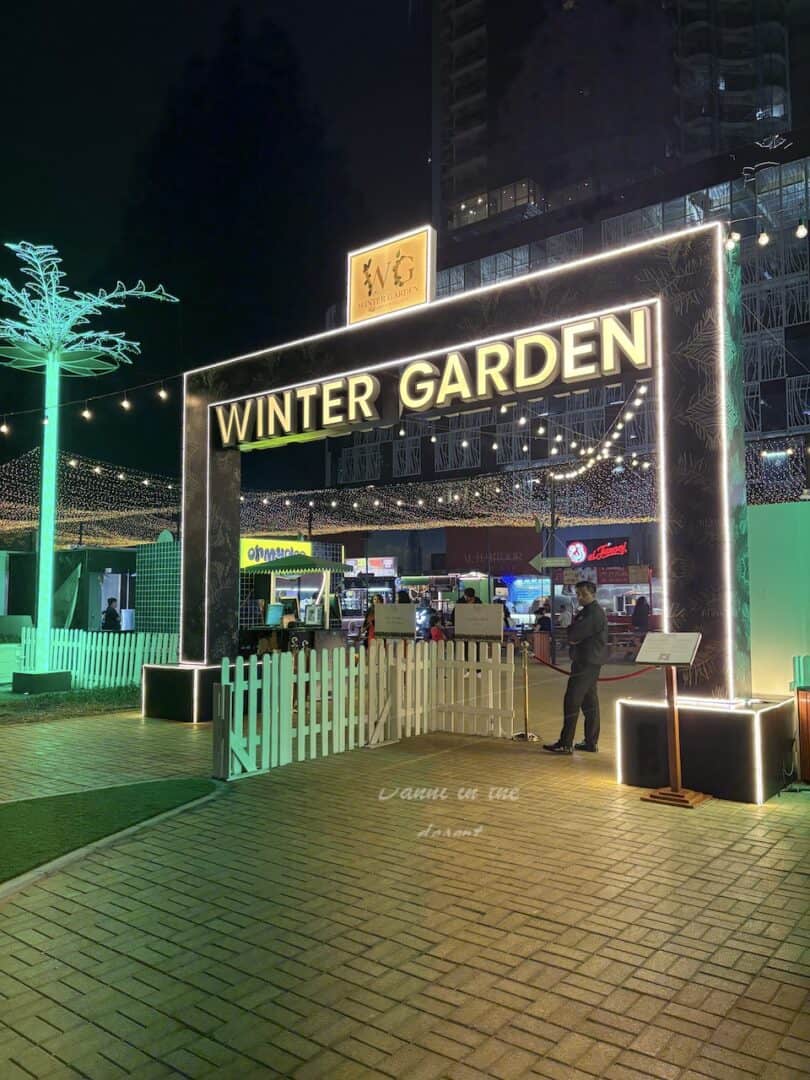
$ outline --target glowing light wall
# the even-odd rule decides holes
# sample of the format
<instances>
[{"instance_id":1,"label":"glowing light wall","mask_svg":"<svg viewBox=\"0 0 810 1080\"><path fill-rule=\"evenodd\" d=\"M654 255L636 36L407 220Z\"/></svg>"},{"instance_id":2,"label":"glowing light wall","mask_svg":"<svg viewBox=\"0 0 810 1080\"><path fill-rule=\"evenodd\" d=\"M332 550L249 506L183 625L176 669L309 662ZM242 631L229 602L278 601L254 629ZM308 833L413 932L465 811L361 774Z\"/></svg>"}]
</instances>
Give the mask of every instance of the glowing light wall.
<instances>
[{"instance_id":1,"label":"glowing light wall","mask_svg":"<svg viewBox=\"0 0 810 1080\"><path fill-rule=\"evenodd\" d=\"M748 515L751 603L751 644L754 691L758 694L787 695L793 677L792 656L810 654L810 502L791 503L749 507Z\"/></svg>"}]
</instances>

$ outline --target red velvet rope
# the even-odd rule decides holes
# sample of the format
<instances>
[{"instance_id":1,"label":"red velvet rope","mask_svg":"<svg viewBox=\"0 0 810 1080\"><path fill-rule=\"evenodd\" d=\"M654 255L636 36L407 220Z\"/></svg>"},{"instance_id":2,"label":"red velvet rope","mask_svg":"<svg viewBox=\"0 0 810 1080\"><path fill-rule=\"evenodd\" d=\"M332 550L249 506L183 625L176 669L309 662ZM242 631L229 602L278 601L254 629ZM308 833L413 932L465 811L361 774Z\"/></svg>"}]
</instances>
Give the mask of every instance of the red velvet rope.
<instances>
[{"instance_id":1,"label":"red velvet rope","mask_svg":"<svg viewBox=\"0 0 810 1080\"><path fill-rule=\"evenodd\" d=\"M601 677L597 680L600 682L606 682L619 681L637 677L651 671L656 670L656 666L646 666L636 671L622 675ZM550 668L555 671L567 676L571 674L570 670L562 668L541 659L535 656L534 659L545 666Z\"/></svg>"}]
</instances>

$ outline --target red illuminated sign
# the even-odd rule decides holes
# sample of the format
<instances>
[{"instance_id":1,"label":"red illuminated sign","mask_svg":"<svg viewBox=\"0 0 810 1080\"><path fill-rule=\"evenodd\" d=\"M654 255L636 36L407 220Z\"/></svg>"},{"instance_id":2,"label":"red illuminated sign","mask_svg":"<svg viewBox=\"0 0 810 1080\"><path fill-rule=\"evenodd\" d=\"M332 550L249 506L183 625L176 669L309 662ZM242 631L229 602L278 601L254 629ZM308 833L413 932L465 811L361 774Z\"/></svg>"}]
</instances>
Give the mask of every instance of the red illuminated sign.
<instances>
[{"instance_id":1,"label":"red illuminated sign","mask_svg":"<svg viewBox=\"0 0 810 1080\"><path fill-rule=\"evenodd\" d=\"M610 563L616 565L627 565L629 550L629 542L627 538L617 538L613 539L575 540L567 544L566 553L572 565L576 567L588 564L601 564Z\"/></svg>"},{"instance_id":2,"label":"red illuminated sign","mask_svg":"<svg viewBox=\"0 0 810 1080\"><path fill-rule=\"evenodd\" d=\"M626 557L628 553L628 542L625 540L614 544L604 543L595 548L588 553L587 558L587 562L598 562L619 557Z\"/></svg>"}]
</instances>

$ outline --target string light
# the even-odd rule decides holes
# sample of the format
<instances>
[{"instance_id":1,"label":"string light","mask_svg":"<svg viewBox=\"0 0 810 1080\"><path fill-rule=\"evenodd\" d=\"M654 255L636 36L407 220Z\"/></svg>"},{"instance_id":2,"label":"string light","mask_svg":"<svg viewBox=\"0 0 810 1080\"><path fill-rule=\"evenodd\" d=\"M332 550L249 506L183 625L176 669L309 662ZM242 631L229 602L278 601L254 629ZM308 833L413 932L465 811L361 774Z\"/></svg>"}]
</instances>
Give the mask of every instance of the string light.
<instances>
[{"instance_id":1,"label":"string light","mask_svg":"<svg viewBox=\"0 0 810 1080\"><path fill-rule=\"evenodd\" d=\"M126 411L131 410L132 406L131 402L126 395L120 402L122 408Z\"/></svg>"},{"instance_id":2,"label":"string light","mask_svg":"<svg viewBox=\"0 0 810 1080\"><path fill-rule=\"evenodd\" d=\"M540 436L544 435L546 432L546 428L542 424L538 426L537 431L537 435Z\"/></svg>"},{"instance_id":3,"label":"string light","mask_svg":"<svg viewBox=\"0 0 810 1080\"><path fill-rule=\"evenodd\" d=\"M761 229L757 238L757 242L760 247L766 247L770 242L770 237L768 232L764 229L765 228Z\"/></svg>"},{"instance_id":4,"label":"string light","mask_svg":"<svg viewBox=\"0 0 810 1080\"><path fill-rule=\"evenodd\" d=\"M404 427L400 427L399 431L398 433L400 437L404 437L406 435L406 431Z\"/></svg>"},{"instance_id":5,"label":"string light","mask_svg":"<svg viewBox=\"0 0 810 1080\"><path fill-rule=\"evenodd\" d=\"M462 448L466 448L470 445L467 439L463 439L461 443Z\"/></svg>"},{"instance_id":6,"label":"string light","mask_svg":"<svg viewBox=\"0 0 810 1080\"><path fill-rule=\"evenodd\" d=\"M87 421L92 419L93 414L89 407L86 401L84 407L81 413L82 418Z\"/></svg>"},{"instance_id":7,"label":"string light","mask_svg":"<svg viewBox=\"0 0 810 1080\"><path fill-rule=\"evenodd\" d=\"M497 441L496 441L492 443L492 448L493 452L498 450L498 445Z\"/></svg>"},{"instance_id":8,"label":"string light","mask_svg":"<svg viewBox=\"0 0 810 1080\"><path fill-rule=\"evenodd\" d=\"M0 426L0 433L7 436L10 432L10 427L5 418Z\"/></svg>"},{"instance_id":9,"label":"string light","mask_svg":"<svg viewBox=\"0 0 810 1080\"><path fill-rule=\"evenodd\" d=\"M795 231L796 238L801 239L807 238L808 234L808 227L806 222L804 219L800 219Z\"/></svg>"},{"instance_id":10,"label":"string light","mask_svg":"<svg viewBox=\"0 0 810 1080\"><path fill-rule=\"evenodd\" d=\"M430 442L434 445L437 441L437 439L436 435L431 435L430 438Z\"/></svg>"},{"instance_id":11,"label":"string light","mask_svg":"<svg viewBox=\"0 0 810 1080\"><path fill-rule=\"evenodd\" d=\"M519 426L523 426L527 423L527 419L525 416L521 416L518 421Z\"/></svg>"},{"instance_id":12,"label":"string light","mask_svg":"<svg viewBox=\"0 0 810 1080\"><path fill-rule=\"evenodd\" d=\"M167 390L166 390L164 385L162 385L158 391L158 397L164 401L168 399L169 395Z\"/></svg>"}]
</instances>

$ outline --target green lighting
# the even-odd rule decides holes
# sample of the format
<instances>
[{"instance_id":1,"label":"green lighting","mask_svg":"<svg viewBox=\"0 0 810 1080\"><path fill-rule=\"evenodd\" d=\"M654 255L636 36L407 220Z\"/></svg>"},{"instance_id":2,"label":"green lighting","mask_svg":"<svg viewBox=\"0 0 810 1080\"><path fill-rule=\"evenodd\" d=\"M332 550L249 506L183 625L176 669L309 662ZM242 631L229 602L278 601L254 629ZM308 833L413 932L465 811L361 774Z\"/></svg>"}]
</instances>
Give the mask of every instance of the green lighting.
<instances>
[{"instance_id":1,"label":"green lighting","mask_svg":"<svg viewBox=\"0 0 810 1080\"><path fill-rule=\"evenodd\" d=\"M58 465L60 377L62 370L73 376L95 376L113 371L122 363L131 363L131 356L140 352L139 343L127 340L121 332L84 330L90 318L107 309L124 308L126 299L148 299L176 302L161 286L148 291L142 281L128 289L121 281L110 291L68 293L57 249L49 245L5 244L23 263L22 273L29 279L17 290L8 279L0 278L0 300L16 308L19 317L0 319L0 356L14 369L45 374L45 404L41 462L35 670L50 671L50 650L52 625Z\"/></svg>"}]
</instances>

